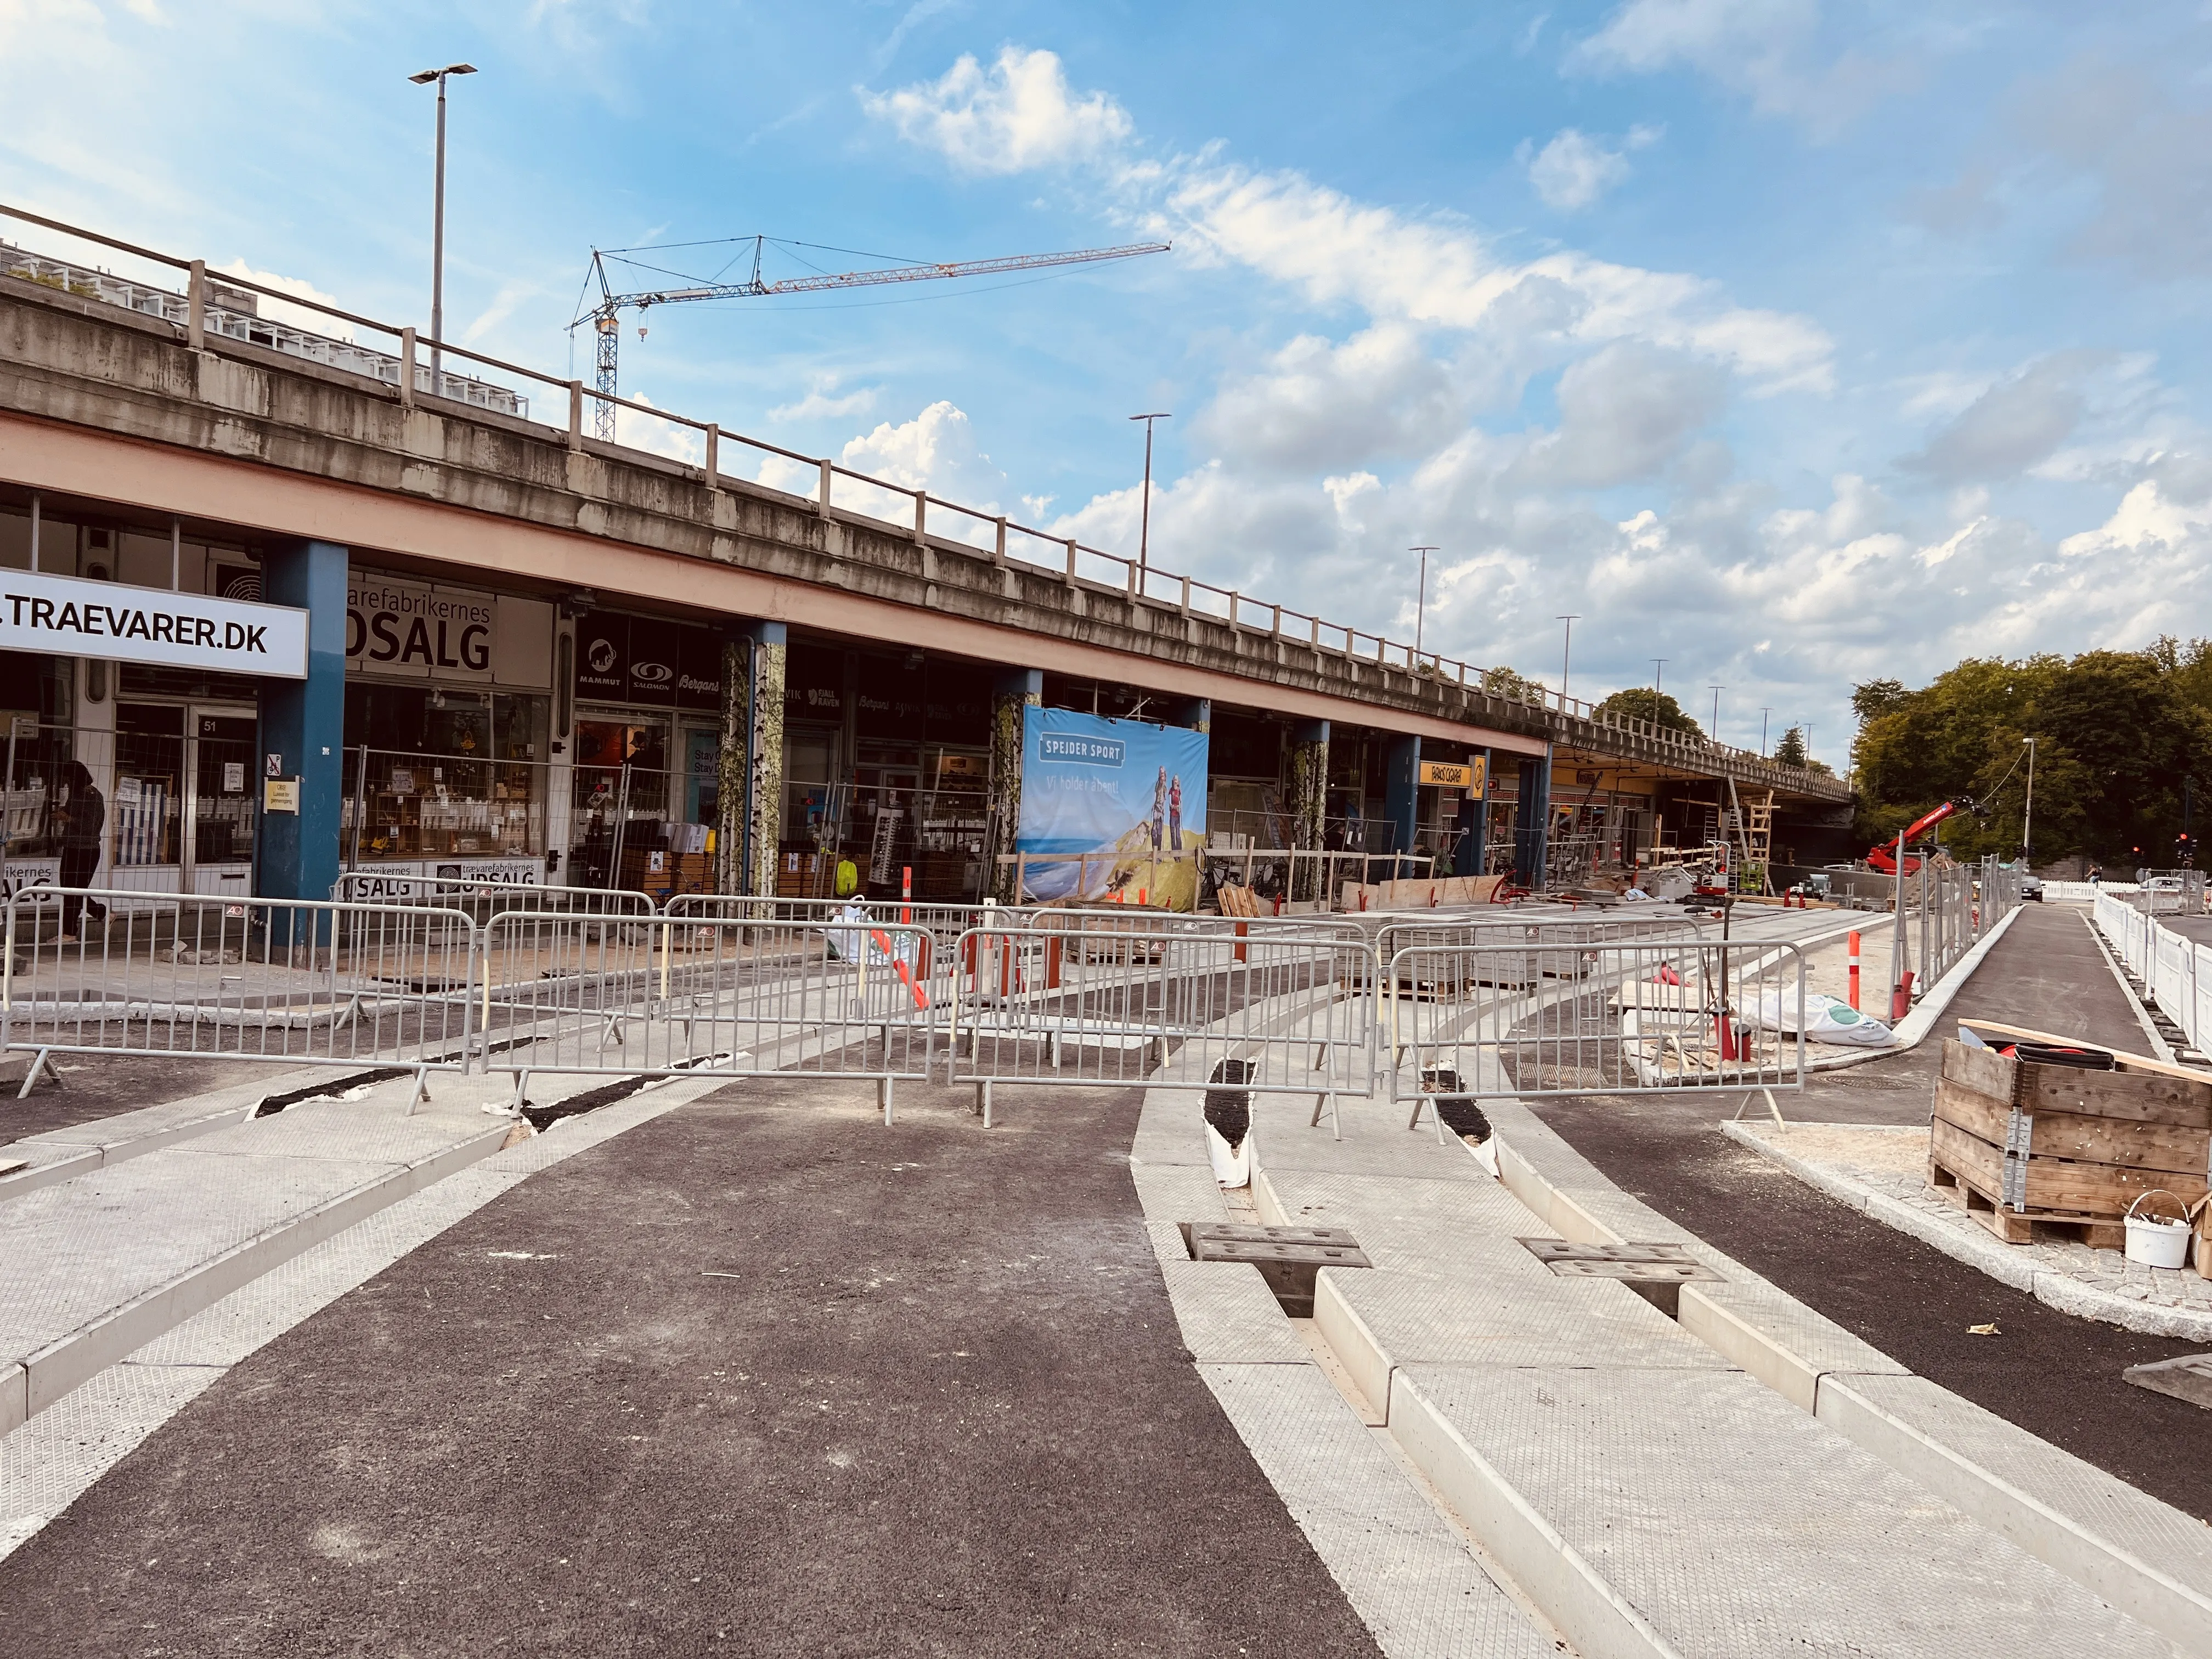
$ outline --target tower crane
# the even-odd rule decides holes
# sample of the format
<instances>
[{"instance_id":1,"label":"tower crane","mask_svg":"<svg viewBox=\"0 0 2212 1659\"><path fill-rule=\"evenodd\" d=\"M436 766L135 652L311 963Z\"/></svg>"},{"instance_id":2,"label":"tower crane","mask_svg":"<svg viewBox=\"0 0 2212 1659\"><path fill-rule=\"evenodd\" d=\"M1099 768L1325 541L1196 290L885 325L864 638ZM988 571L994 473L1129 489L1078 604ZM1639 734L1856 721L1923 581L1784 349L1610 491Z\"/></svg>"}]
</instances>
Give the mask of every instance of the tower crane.
<instances>
[{"instance_id":1,"label":"tower crane","mask_svg":"<svg viewBox=\"0 0 2212 1659\"><path fill-rule=\"evenodd\" d=\"M1017 255L951 263L915 263L774 280L763 279L762 266L764 248L772 239L757 235L749 239L753 244L751 271L744 280L619 293L608 276L607 263L627 264L619 254L639 250L592 251L591 276L600 289L600 298L571 324L571 331L588 322L595 331L598 393L594 416L595 436L611 442L615 435L615 405L610 400L617 395L621 314L626 308L641 313L656 305L708 300L756 298L996 274L1125 258L1172 250L1170 243L1149 243L1056 252Z\"/></svg>"}]
</instances>

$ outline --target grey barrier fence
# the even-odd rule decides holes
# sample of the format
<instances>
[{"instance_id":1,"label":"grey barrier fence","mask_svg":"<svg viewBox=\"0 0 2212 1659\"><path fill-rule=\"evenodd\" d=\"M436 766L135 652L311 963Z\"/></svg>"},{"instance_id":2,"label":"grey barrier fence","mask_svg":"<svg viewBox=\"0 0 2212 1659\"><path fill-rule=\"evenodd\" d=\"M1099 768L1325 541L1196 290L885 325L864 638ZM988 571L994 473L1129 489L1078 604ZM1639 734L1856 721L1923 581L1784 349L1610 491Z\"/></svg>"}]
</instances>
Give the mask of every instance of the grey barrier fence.
<instances>
[{"instance_id":1,"label":"grey barrier fence","mask_svg":"<svg viewBox=\"0 0 2212 1659\"><path fill-rule=\"evenodd\" d=\"M440 908L469 915L480 923L498 914L512 911L586 915L643 917L659 914L661 908L649 895L632 890L589 888L461 878L385 873L368 869L343 872L332 890L336 902Z\"/></svg>"},{"instance_id":2,"label":"grey barrier fence","mask_svg":"<svg viewBox=\"0 0 2212 1659\"><path fill-rule=\"evenodd\" d=\"M1381 1011L1391 1099L1413 1107L1409 1126L1441 1099L1634 1094L1652 1090L1716 1089L1764 1095L1775 1115L1774 1091L1802 1089L1805 1053L1805 981L1802 954L1793 943L1655 939L1638 941L1405 947L1390 962Z\"/></svg>"},{"instance_id":3,"label":"grey barrier fence","mask_svg":"<svg viewBox=\"0 0 2212 1659\"><path fill-rule=\"evenodd\" d=\"M428 1072L466 1070L471 1049L471 988L479 939L466 914L431 908L43 887L19 890L6 901L6 959L0 965L0 1047L33 1052L21 1091L26 1096L54 1052L214 1057L414 1071L419 1104Z\"/></svg>"},{"instance_id":4,"label":"grey barrier fence","mask_svg":"<svg viewBox=\"0 0 2212 1659\"><path fill-rule=\"evenodd\" d=\"M896 1079L928 1079L942 1048L947 1082L974 1085L988 1122L995 1084L1214 1088L1313 1097L1315 1123L1346 1096L1371 1098L1386 1068L1390 1099L1416 1105L1437 1094L1580 1094L1699 1086L1765 1091L1802 1086L1804 972L1794 945L1712 939L1676 917L1389 924L1316 916L1244 920L1117 908L1092 911L893 904L800 906L774 901L781 915L727 914L744 902L655 909L646 895L550 889L483 894L481 918L448 903L298 902L32 888L8 901L9 950L0 972L0 1044L37 1052L25 1090L55 1052L207 1055L412 1070L434 1071L510 1073L520 1103L535 1072L873 1079L888 1122ZM119 898L137 906L88 927L79 909ZM52 939L65 921L86 935L67 945Z\"/></svg>"},{"instance_id":5,"label":"grey barrier fence","mask_svg":"<svg viewBox=\"0 0 2212 1659\"><path fill-rule=\"evenodd\" d=\"M1016 925L985 924L962 933L937 980L946 1012L949 1080L976 1085L978 1106L988 1122L994 1087L1000 1083L1128 1087L1180 1081L1187 1087L1230 1087L1249 1093L1313 1096L1316 1123L1343 1096L1370 1097L1374 1081L1373 954L1357 929L1310 930L1188 918L1060 916Z\"/></svg>"},{"instance_id":6,"label":"grey barrier fence","mask_svg":"<svg viewBox=\"0 0 2212 1659\"><path fill-rule=\"evenodd\" d=\"M927 933L912 927L684 917L608 918L510 911L494 916L483 927L480 972L482 1070L512 1073L519 1105L535 1072L629 1076L689 1073L747 1077L776 1074L875 1079L886 1123L892 1120L894 1081L929 1078L936 1022L921 965Z\"/></svg>"}]
</instances>

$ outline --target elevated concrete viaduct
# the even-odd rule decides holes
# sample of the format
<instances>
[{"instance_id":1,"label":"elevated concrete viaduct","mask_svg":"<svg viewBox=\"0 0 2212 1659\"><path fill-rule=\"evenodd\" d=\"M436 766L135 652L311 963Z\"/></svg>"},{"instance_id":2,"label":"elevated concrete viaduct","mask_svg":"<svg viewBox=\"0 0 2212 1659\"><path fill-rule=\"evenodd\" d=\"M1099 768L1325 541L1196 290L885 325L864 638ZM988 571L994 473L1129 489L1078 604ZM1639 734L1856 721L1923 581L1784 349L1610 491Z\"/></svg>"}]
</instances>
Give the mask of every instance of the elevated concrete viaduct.
<instances>
[{"instance_id":1,"label":"elevated concrete viaduct","mask_svg":"<svg viewBox=\"0 0 2212 1659\"><path fill-rule=\"evenodd\" d=\"M544 669L514 682L551 695L545 748L507 732L499 758L580 766L572 704L611 696L574 662L580 617L613 611L713 623L721 645L715 768L713 807L686 805L718 831L714 883L727 890L789 891L794 846L841 806L836 777L793 779L784 720L829 705L797 696L787 653L807 643L957 663L989 678L990 733L944 728L935 765L945 779L963 777L955 749L975 747L990 805L982 884L1001 892L1018 783L1020 708L1048 701L1200 726L1231 720L1279 722L1282 760L1243 762L1279 830L1244 838L1320 846L1337 818L1386 820L1391 851L1449 847L1458 805L1458 859L1480 869L1492 834L1490 805L1424 798L1422 762L1486 760L1487 798L1511 817L1516 867L1540 878L1559 808L1602 793L1615 810L1590 819L1615 856L1633 860L1662 828L1665 795L1772 794L1781 814L1832 815L1850 799L1838 781L1632 721L1376 641L1371 653L1245 598L1212 615L1184 584L1176 603L1087 574L1072 544L1058 568L1007 556L1003 521L938 512L984 544L933 532L923 506L899 525L832 502L829 464L813 495L792 494L721 471L711 438L704 467L584 437L580 387L569 386L565 428L447 397L208 329L112 302L83 283L0 275L0 504L78 527L73 574L135 580L122 556L98 565L99 527L204 545L204 585L232 546L246 564L307 545L343 550L352 569L544 604L552 629ZM848 664L841 698L846 786L869 742L897 735L868 714L870 673ZM583 812L584 783L547 775L532 808L545 816L532 853L558 852L559 818ZM362 751L353 838L381 784L366 770L374 738L352 705L321 743ZM366 621L354 616L348 687L382 684ZM438 662L384 664L395 683L409 675L441 708ZM1364 734L1366 775L1329 757L1330 732ZM291 876L308 885L362 854L343 845ZM122 694L155 696L157 684L125 666ZM384 850L445 857L428 833ZM802 809L787 785L826 791ZM25 564L0 535L0 563Z\"/></svg>"}]
</instances>

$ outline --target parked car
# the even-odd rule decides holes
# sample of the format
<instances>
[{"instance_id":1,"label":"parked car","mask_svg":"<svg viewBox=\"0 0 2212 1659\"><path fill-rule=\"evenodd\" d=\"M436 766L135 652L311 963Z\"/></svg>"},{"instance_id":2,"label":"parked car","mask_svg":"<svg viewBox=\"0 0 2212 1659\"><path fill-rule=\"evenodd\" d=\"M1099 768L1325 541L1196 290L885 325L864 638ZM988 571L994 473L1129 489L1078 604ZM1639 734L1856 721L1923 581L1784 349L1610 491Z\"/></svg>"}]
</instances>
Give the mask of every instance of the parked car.
<instances>
[{"instance_id":1,"label":"parked car","mask_svg":"<svg viewBox=\"0 0 2212 1659\"><path fill-rule=\"evenodd\" d=\"M2183 887L2182 878L2178 876L2160 876L2150 878L2142 884L2143 890L2149 893L2180 892Z\"/></svg>"}]
</instances>

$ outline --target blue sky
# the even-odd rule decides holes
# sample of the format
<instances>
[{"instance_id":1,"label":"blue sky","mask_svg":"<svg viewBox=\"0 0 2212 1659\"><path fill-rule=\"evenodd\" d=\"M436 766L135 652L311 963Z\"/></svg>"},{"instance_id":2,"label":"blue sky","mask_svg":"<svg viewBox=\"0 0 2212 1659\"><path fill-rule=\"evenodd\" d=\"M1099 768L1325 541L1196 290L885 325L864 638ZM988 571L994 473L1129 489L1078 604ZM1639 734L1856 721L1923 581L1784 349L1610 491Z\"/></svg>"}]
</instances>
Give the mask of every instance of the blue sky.
<instances>
[{"instance_id":1,"label":"blue sky","mask_svg":"<svg viewBox=\"0 0 2212 1659\"><path fill-rule=\"evenodd\" d=\"M1762 704L1840 763L1853 681L1926 678L1963 654L2123 647L2202 631L2212 519L2203 382L2212 233L2212 122L2203 7L1665 0L1445 7L1036 5L942 0L775 8L644 0L488 0L444 5L0 0L0 198L133 240L307 285L368 314L427 323L430 98L405 73L462 58L483 71L453 89L447 331L482 349L562 372L588 249L754 234L930 260L1170 239L1174 254L1029 280L654 311L623 339L624 392L1111 547L1134 549L1139 409L1175 411L1159 429L1152 543L1158 562L1357 625L1412 635L1414 543L1438 544L1425 632L1432 647L1558 679L1560 611L1577 611L1572 690L1584 696L1664 676L1701 720L1722 684L1722 736L1756 743ZM681 447L642 422L624 435Z\"/></svg>"}]
</instances>

